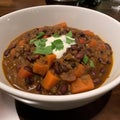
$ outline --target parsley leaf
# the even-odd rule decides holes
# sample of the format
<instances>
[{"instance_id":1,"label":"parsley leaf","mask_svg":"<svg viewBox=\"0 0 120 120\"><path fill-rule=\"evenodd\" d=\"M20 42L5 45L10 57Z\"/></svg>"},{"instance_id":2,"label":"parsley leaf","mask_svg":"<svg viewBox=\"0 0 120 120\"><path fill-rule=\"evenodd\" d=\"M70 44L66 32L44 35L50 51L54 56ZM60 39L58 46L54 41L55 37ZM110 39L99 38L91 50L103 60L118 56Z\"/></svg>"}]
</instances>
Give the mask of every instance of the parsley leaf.
<instances>
[{"instance_id":1,"label":"parsley leaf","mask_svg":"<svg viewBox=\"0 0 120 120\"><path fill-rule=\"evenodd\" d=\"M72 34L72 31L69 31L66 35L66 36L70 37L74 36Z\"/></svg>"},{"instance_id":2,"label":"parsley leaf","mask_svg":"<svg viewBox=\"0 0 120 120\"><path fill-rule=\"evenodd\" d=\"M44 38L34 41L34 45L37 47L44 47L46 44L47 39L45 38Z\"/></svg>"},{"instance_id":3,"label":"parsley leaf","mask_svg":"<svg viewBox=\"0 0 120 120\"><path fill-rule=\"evenodd\" d=\"M72 38L66 36L66 43L70 44L75 42L76 41Z\"/></svg>"},{"instance_id":4,"label":"parsley leaf","mask_svg":"<svg viewBox=\"0 0 120 120\"><path fill-rule=\"evenodd\" d=\"M52 46L47 46L45 47L39 47L41 48L37 47L34 52L36 54L41 54L45 55L50 54L54 51L52 51Z\"/></svg>"},{"instance_id":5,"label":"parsley leaf","mask_svg":"<svg viewBox=\"0 0 120 120\"><path fill-rule=\"evenodd\" d=\"M63 41L60 39L58 39L52 42L52 48L58 50L60 50L64 48Z\"/></svg>"},{"instance_id":6,"label":"parsley leaf","mask_svg":"<svg viewBox=\"0 0 120 120\"><path fill-rule=\"evenodd\" d=\"M41 38L46 34L43 32L42 32L38 33L38 35L36 37L37 39Z\"/></svg>"},{"instance_id":7,"label":"parsley leaf","mask_svg":"<svg viewBox=\"0 0 120 120\"><path fill-rule=\"evenodd\" d=\"M29 43L32 44L37 40L34 38L30 40Z\"/></svg>"},{"instance_id":8,"label":"parsley leaf","mask_svg":"<svg viewBox=\"0 0 120 120\"><path fill-rule=\"evenodd\" d=\"M40 38L42 42L42 39L45 39L43 38L42 37L46 34L43 32L39 32L41 33L37 33L39 34L34 38L30 40L30 44L34 44L33 43L35 44L36 42L36 46L40 41Z\"/></svg>"},{"instance_id":9,"label":"parsley leaf","mask_svg":"<svg viewBox=\"0 0 120 120\"><path fill-rule=\"evenodd\" d=\"M56 37L54 38L61 36L57 33L55 33L51 36Z\"/></svg>"},{"instance_id":10,"label":"parsley leaf","mask_svg":"<svg viewBox=\"0 0 120 120\"><path fill-rule=\"evenodd\" d=\"M59 37L61 36L57 33L54 33L53 36L55 40L50 44L52 45L46 46L46 42L48 39L47 38L43 38L43 36L46 34L44 32L40 32L35 38L30 40L30 44L34 44L35 47L34 54L44 54L44 55L53 53L53 50L57 50L55 51L59 50L58 51L64 48L64 46L63 42L65 42L65 41L62 41ZM66 39L66 43L69 44L76 42L75 41L74 37L73 39L72 37L72 33L70 30L65 36Z\"/></svg>"}]
</instances>

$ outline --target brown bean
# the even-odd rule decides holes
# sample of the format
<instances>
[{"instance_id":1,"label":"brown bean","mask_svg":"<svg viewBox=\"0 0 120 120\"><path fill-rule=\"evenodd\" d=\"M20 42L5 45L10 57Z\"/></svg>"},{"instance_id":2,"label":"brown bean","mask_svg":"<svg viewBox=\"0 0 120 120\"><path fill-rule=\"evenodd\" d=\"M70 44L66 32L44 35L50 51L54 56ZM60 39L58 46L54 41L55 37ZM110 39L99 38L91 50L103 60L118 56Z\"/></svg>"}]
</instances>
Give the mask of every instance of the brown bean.
<instances>
[{"instance_id":1,"label":"brown bean","mask_svg":"<svg viewBox=\"0 0 120 120\"><path fill-rule=\"evenodd\" d=\"M5 49L4 56L8 56L11 50L12 49L7 49L6 51Z\"/></svg>"},{"instance_id":2,"label":"brown bean","mask_svg":"<svg viewBox=\"0 0 120 120\"><path fill-rule=\"evenodd\" d=\"M9 46L9 48L5 50L4 55L4 56L8 56L11 50L12 49L16 47L16 44L11 44L11 46Z\"/></svg>"},{"instance_id":3,"label":"brown bean","mask_svg":"<svg viewBox=\"0 0 120 120\"><path fill-rule=\"evenodd\" d=\"M82 59L84 55L84 53L80 52L75 56L77 59Z\"/></svg>"},{"instance_id":4,"label":"brown bean","mask_svg":"<svg viewBox=\"0 0 120 120\"><path fill-rule=\"evenodd\" d=\"M36 87L37 92L38 91L41 91L42 86L40 85L42 84L38 84Z\"/></svg>"},{"instance_id":5,"label":"brown bean","mask_svg":"<svg viewBox=\"0 0 120 120\"><path fill-rule=\"evenodd\" d=\"M62 84L60 87L60 91L63 96L68 90L68 85L66 84Z\"/></svg>"},{"instance_id":6,"label":"brown bean","mask_svg":"<svg viewBox=\"0 0 120 120\"><path fill-rule=\"evenodd\" d=\"M77 48L77 45L75 44L76 45L71 45L71 49L74 50L78 49Z\"/></svg>"},{"instance_id":7,"label":"brown bean","mask_svg":"<svg viewBox=\"0 0 120 120\"><path fill-rule=\"evenodd\" d=\"M101 80L98 78L97 78L93 80L94 84L96 84L96 85L101 83Z\"/></svg>"},{"instance_id":8,"label":"brown bean","mask_svg":"<svg viewBox=\"0 0 120 120\"><path fill-rule=\"evenodd\" d=\"M54 63L54 69L57 74L61 74L63 72L67 72L69 69L68 70L67 66L64 65L57 61Z\"/></svg>"},{"instance_id":9,"label":"brown bean","mask_svg":"<svg viewBox=\"0 0 120 120\"><path fill-rule=\"evenodd\" d=\"M30 72L33 72L31 67L29 66L24 66L24 69Z\"/></svg>"}]
</instances>

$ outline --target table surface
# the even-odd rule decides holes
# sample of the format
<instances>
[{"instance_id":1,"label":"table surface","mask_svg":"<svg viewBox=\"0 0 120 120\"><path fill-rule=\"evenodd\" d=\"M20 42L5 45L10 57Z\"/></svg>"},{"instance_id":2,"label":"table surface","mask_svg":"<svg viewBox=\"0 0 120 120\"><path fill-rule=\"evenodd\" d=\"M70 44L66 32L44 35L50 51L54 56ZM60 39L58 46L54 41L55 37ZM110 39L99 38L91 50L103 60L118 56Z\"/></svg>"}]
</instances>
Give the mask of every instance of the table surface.
<instances>
[{"instance_id":1,"label":"table surface","mask_svg":"<svg viewBox=\"0 0 120 120\"><path fill-rule=\"evenodd\" d=\"M19 116L20 118L20 120L32 120L36 118L46 117L46 120L48 116L54 120L59 119L57 118L64 120L64 119L77 120L79 119L84 120L119 120L120 118L120 85L119 85L111 91L94 102L82 107L71 110L63 111L49 111L37 109L26 105L16 100L15 101L16 108ZM33 6L46 5L46 2L43 0L3 0L3 3L2 0L0 2L0 16L2 16L8 13L24 8ZM116 2L111 2L114 0L103 0L100 5L95 7L91 7L91 9L93 9L99 11L108 15L112 17L120 22L120 0L115 0L113 1L118 1L118 3ZM115 6L119 5L118 6L118 7Z\"/></svg>"}]
</instances>

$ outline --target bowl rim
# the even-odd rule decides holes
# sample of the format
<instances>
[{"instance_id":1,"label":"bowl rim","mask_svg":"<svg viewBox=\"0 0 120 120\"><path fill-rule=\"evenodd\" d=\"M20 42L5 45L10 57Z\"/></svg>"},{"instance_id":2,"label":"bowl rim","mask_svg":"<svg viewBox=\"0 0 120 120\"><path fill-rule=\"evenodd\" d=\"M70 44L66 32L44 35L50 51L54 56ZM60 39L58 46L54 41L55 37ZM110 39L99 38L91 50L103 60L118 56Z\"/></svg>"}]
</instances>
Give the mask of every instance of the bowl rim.
<instances>
[{"instance_id":1,"label":"bowl rim","mask_svg":"<svg viewBox=\"0 0 120 120\"><path fill-rule=\"evenodd\" d=\"M11 95L21 98L26 99L33 101L38 101L38 102L40 101L49 102L47 101L52 102L63 102L78 100L83 99L90 98L94 96L101 95L111 90L119 84L120 84L120 76L118 76L115 80L104 86L102 86L96 89L89 91L81 93L68 95L45 95L30 93L23 91L17 89L4 84L0 82L0 89L6 92ZM11 16L12 15L16 14L17 13L26 11L33 10L40 8L40 9L45 8L59 8L57 7L66 8L79 9L92 12L99 14L108 18L109 19L110 19L114 22L120 26L120 25L119 21L116 20L110 16L107 15L98 11L97 11L87 8L75 6L61 5L43 5L41 6L37 6L29 7L14 11L5 15L1 16L0 19L1 20ZM103 92L100 92L101 91Z\"/></svg>"},{"instance_id":2,"label":"bowl rim","mask_svg":"<svg viewBox=\"0 0 120 120\"><path fill-rule=\"evenodd\" d=\"M17 13L26 11L35 9L39 9L40 7L40 9L45 8L59 8L57 7L61 8L59 7L64 8L78 9L80 9L86 11L88 11L99 14L103 16L108 17L108 18L113 20L119 24L120 24L120 22L114 18L106 14L99 11L93 9L87 8L80 6L65 5L39 5L37 6L33 6L20 9L16 10L1 16L0 19L1 20L5 18L3 17L8 17L12 15Z\"/></svg>"}]
</instances>

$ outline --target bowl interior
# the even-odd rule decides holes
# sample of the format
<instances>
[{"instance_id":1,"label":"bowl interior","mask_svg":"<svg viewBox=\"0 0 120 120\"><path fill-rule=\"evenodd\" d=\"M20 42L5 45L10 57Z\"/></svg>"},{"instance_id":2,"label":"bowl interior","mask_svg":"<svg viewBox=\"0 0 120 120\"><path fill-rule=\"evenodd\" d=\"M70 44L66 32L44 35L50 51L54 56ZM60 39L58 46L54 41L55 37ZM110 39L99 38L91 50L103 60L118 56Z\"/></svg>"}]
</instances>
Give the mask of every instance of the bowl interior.
<instances>
[{"instance_id":1,"label":"bowl interior","mask_svg":"<svg viewBox=\"0 0 120 120\"><path fill-rule=\"evenodd\" d=\"M117 31L120 31L120 26L119 22L108 16L103 14L86 8L77 7L69 6L50 5L46 6L40 6L28 8L17 11L11 13L1 17L0 20L0 46L0 72L0 82L4 83L7 85L9 84L4 76L2 68L2 60L3 52L9 44L11 40L12 40L22 33L23 33L33 28L38 27L49 25L53 25L64 21L67 22L68 26L70 26L76 28L85 30L87 29L92 31L96 34L97 34L106 41L110 44L113 50L114 59L113 66L110 76L107 81L102 85L104 86L112 82L120 75L120 69L119 71L120 65L119 63L120 59L120 52L119 45L120 33ZM117 79L117 81L111 88L116 86L120 81L120 80Z\"/></svg>"}]
</instances>

